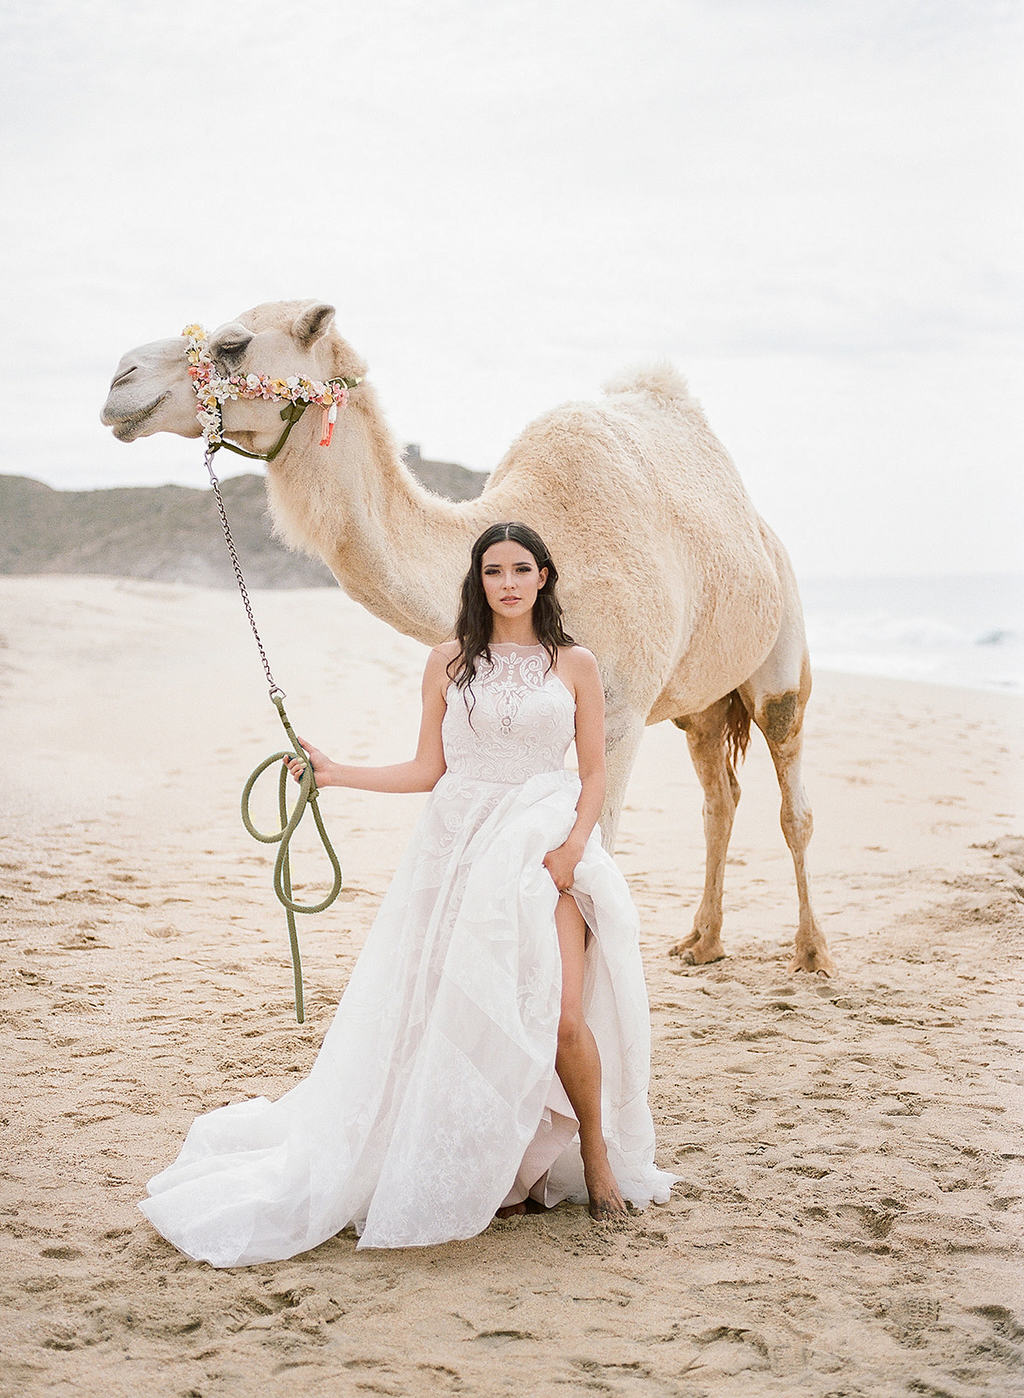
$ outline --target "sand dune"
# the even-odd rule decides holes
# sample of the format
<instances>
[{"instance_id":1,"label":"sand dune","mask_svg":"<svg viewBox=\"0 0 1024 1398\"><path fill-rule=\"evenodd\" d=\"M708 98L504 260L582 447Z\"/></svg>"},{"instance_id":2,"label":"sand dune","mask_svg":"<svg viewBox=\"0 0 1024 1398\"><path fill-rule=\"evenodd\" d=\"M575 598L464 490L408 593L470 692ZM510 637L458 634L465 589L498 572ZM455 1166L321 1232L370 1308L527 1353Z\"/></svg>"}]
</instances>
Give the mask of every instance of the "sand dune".
<instances>
[{"instance_id":1,"label":"sand dune","mask_svg":"<svg viewBox=\"0 0 1024 1398\"><path fill-rule=\"evenodd\" d=\"M82 490L58 490L28 477L0 474L0 574L110 575L233 589L235 582L214 499L201 466L201 456L196 460L198 488L171 485ZM268 588L306 588L337 585L322 560L295 553L274 537L270 529L264 477L250 472L224 478L221 490L249 585ZM405 454L409 468L426 489L453 500L471 499L481 491L487 476L454 464L423 459L416 446L409 446ZM232 465L226 455L216 460L217 472L230 472Z\"/></svg>"},{"instance_id":2,"label":"sand dune","mask_svg":"<svg viewBox=\"0 0 1024 1398\"><path fill-rule=\"evenodd\" d=\"M501 1222L470 1242L401 1253L358 1253L346 1234L291 1262L218 1272L180 1257L135 1210L147 1177L172 1159L194 1114L247 1095L279 1095L308 1069L422 799L329 791L324 800L346 871L346 892L328 915L302 921L308 1022L294 1023L284 922L271 891L269 855L240 829L236 797L246 773L281 741L237 597L227 592L104 578L0 578L0 724L4 757L2 870L4 1142L0 1187L5 1259L0 1281L0 1395L500 1394L733 1395L1002 1395L1024 1391L1024 1319L1020 1249L1024 1186L1020 1083L1024 844L1020 814L1019 701L992 694L822 674L809 717L807 779L818 819L811 863L816 905L840 969L832 981L786 973L796 902L767 750L754 735L728 870L725 962L692 970L665 955L691 919L702 881L700 798L680 734L665 724L647 733L623 821L619 856L642 913L654 1035L653 1103L663 1164L683 1177L671 1202L615 1227L594 1225L577 1206ZM414 745L421 647L388 631L334 589L256 593L257 612L296 727L340 758L397 761Z\"/></svg>"}]
</instances>

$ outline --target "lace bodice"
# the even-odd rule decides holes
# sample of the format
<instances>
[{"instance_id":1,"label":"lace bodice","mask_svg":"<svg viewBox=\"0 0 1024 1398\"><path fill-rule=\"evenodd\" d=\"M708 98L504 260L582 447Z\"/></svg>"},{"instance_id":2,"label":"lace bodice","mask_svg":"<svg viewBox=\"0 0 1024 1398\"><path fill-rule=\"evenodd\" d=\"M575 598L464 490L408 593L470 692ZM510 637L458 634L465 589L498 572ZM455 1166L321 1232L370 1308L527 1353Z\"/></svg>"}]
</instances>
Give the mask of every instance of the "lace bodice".
<instances>
[{"instance_id":1,"label":"lace bodice","mask_svg":"<svg viewBox=\"0 0 1024 1398\"><path fill-rule=\"evenodd\" d=\"M575 735L575 704L572 694L549 668L549 657L542 645L491 644L491 664L481 659L470 688L460 690L452 683L447 690L447 707L442 726L442 741L449 775L490 782L521 784L534 775L563 769L567 750Z\"/></svg>"}]
</instances>

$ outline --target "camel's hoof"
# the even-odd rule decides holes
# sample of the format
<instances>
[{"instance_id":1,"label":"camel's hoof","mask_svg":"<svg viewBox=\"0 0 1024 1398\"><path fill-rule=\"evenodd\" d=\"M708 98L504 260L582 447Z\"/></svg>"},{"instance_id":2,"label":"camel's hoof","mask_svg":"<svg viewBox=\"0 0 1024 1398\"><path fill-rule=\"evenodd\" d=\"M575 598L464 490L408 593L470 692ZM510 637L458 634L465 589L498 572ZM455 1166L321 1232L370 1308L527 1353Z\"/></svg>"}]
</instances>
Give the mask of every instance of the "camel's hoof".
<instances>
[{"instance_id":1,"label":"camel's hoof","mask_svg":"<svg viewBox=\"0 0 1024 1398\"><path fill-rule=\"evenodd\" d=\"M704 948L688 939L675 944L669 951L669 955L679 956L685 965L696 966L706 965L725 958L724 948L718 943Z\"/></svg>"},{"instance_id":2,"label":"camel's hoof","mask_svg":"<svg viewBox=\"0 0 1024 1398\"><path fill-rule=\"evenodd\" d=\"M791 962L789 968L790 972L802 971L820 974L830 978L836 969L831 957L825 947L820 947L797 953Z\"/></svg>"},{"instance_id":3,"label":"camel's hoof","mask_svg":"<svg viewBox=\"0 0 1024 1398\"><path fill-rule=\"evenodd\" d=\"M699 934L695 932L691 932L686 938L682 939L671 946L669 950L669 955L683 957L686 951L696 945L699 940Z\"/></svg>"}]
</instances>

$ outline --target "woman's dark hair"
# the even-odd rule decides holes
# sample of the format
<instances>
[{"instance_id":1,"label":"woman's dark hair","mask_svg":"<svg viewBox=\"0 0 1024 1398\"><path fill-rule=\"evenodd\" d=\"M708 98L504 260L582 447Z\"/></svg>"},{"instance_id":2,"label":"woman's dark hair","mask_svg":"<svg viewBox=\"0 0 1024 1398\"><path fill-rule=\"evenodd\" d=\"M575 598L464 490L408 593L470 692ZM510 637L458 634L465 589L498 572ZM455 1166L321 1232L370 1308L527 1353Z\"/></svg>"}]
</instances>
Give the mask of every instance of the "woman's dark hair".
<instances>
[{"instance_id":1,"label":"woman's dark hair","mask_svg":"<svg viewBox=\"0 0 1024 1398\"><path fill-rule=\"evenodd\" d=\"M458 655L447 665L448 673L459 689L465 689L473 679L477 659L482 656L489 663L491 659L489 644L493 627L494 615L488 603L482 580L482 562L485 552L497 542L514 541L529 550L539 569L547 568L547 576L537 595L532 614L533 623L538 639L549 655L551 665L556 661L558 647L576 645L574 639L565 632L562 623L562 609L555 592L558 573L545 544L536 531L522 522L513 521L492 525L481 534L473 544L470 567L462 583L459 611L454 633L460 647Z\"/></svg>"}]
</instances>

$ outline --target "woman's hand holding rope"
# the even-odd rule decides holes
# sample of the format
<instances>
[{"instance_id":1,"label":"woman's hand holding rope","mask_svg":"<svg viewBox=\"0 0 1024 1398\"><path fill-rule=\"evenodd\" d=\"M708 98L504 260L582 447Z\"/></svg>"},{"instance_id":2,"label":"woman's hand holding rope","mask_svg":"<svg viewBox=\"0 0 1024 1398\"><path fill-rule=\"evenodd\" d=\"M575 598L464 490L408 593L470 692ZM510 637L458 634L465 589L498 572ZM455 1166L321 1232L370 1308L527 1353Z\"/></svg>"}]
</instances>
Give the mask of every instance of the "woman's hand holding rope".
<instances>
[{"instance_id":1,"label":"woman's hand holding rope","mask_svg":"<svg viewBox=\"0 0 1024 1398\"><path fill-rule=\"evenodd\" d=\"M331 779L335 765L325 753L313 747L299 736L298 741L309 758L317 788L337 784ZM300 782L307 765L296 755L292 754L283 759L293 779Z\"/></svg>"}]
</instances>

